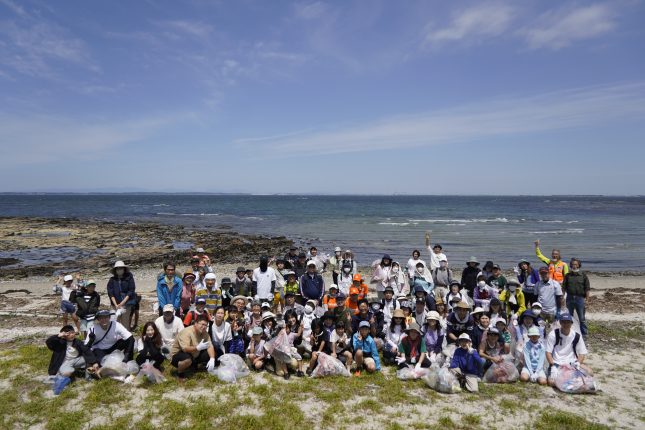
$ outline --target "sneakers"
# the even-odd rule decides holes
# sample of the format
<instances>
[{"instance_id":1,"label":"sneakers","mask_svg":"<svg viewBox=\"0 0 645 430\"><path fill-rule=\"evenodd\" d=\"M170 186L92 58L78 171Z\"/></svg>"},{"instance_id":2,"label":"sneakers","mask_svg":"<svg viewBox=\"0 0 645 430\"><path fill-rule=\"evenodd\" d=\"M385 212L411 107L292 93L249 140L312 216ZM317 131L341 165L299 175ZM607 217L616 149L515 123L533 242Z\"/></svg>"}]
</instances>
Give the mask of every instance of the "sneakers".
<instances>
[{"instance_id":1,"label":"sneakers","mask_svg":"<svg viewBox=\"0 0 645 430\"><path fill-rule=\"evenodd\" d=\"M304 377L304 373L300 370L299 369L296 373L296 376L299 377ZM309 368L307 371L308 375L309 373Z\"/></svg>"},{"instance_id":2,"label":"sneakers","mask_svg":"<svg viewBox=\"0 0 645 430\"><path fill-rule=\"evenodd\" d=\"M284 373L283 377L285 380L289 380L290 378L290 374L288 371Z\"/></svg>"},{"instance_id":3,"label":"sneakers","mask_svg":"<svg viewBox=\"0 0 645 430\"><path fill-rule=\"evenodd\" d=\"M312 372L313 374L313 369L309 368L306 370L306 374L309 376L311 376Z\"/></svg>"},{"instance_id":4,"label":"sneakers","mask_svg":"<svg viewBox=\"0 0 645 430\"><path fill-rule=\"evenodd\" d=\"M66 386L70 384L71 380L69 377L59 376L58 376L55 381L53 387L53 391L55 395L59 395L63 390Z\"/></svg>"}]
</instances>

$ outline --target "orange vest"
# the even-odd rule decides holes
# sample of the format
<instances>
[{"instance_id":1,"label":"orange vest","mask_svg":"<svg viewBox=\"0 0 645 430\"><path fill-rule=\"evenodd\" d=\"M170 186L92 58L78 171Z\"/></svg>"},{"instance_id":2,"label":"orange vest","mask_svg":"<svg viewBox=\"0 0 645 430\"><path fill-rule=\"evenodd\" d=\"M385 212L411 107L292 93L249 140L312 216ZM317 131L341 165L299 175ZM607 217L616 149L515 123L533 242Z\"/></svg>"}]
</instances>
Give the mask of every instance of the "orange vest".
<instances>
[{"instance_id":1,"label":"orange vest","mask_svg":"<svg viewBox=\"0 0 645 430\"><path fill-rule=\"evenodd\" d=\"M561 284L562 284L564 278L564 274L565 264L563 261L560 261L556 263L550 263L549 266L549 275L550 279L554 280Z\"/></svg>"}]
</instances>

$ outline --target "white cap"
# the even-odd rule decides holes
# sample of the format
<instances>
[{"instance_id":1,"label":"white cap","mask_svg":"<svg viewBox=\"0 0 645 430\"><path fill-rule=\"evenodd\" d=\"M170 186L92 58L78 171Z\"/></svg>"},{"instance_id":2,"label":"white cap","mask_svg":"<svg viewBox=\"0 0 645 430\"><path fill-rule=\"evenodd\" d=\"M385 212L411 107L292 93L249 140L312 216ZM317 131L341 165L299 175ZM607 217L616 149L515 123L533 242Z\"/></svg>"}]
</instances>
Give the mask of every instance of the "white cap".
<instances>
[{"instance_id":1,"label":"white cap","mask_svg":"<svg viewBox=\"0 0 645 430\"><path fill-rule=\"evenodd\" d=\"M306 266L308 266L312 265L316 266L316 262L313 260L308 260Z\"/></svg>"},{"instance_id":2,"label":"white cap","mask_svg":"<svg viewBox=\"0 0 645 430\"><path fill-rule=\"evenodd\" d=\"M475 307L475 308L471 313L471 314L480 313L484 313L484 309L481 307Z\"/></svg>"},{"instance_id":3,"label":"white cap","mask_svg":"<svg viewBox=\"0 0 645 430\"><path fill-rule=\"evenodd\" d=\"M470 341L471 340L469 335L466 333L461 333L463 334L459 335L458 340L462 340L462 339Z\"/></svg>"},{"instance_id":4,"label":"white cap","mask_svg":"<svg viewBox=\"0 0 645 430\"><path fill-rule=\"evenodd\" d=\"M201 248L197 248L196 251L198 253L204 253L205 251L204 249L200 247Z\"/></svg>"},{"instance_id":5,"label":"white cap","mask_svg":"<svg viewBox=\"0 0 645 430\"><path fill-rule=\"evenodd\" d=\"M204 278L206 280L212 279L215 280L217 279L215 274L211 272L210 272L206 274Z\"/></svg>"},{"instance_id":6,"label":"white cap","mask_svg":"<svg viewBox=\"0 0 645 430\"><path fill-rule=\"evenodd\" d=\"M448 261L446 257L445 256L441 256L440 258L439 256L439 261L442 262L446 262Z\"/></svg>"},{"instance_id":7,"label":"white cap","mask_svg":"<svg viewBox=\"0 0 645 430\"><path fill-rule=\"evenodd\" d=\"M64 282L73 281L73 276L71 275L65 275L63 279Z\"/></svg>"},{"instance_id":8,"label":"white cap","mask_svg":"<svg viewBox=\"0 0 645 430\"><path fill-rule=\"evenodd\" d=\"M171 304L167 304L163 306L163 312L169 312L174 313L175 311L174 306Z\"/></svg>"},{"instance_id":9,"label":"white cap","mask_svg":"<svg viewBox=\"0 0 645 430\"><path fill-rule=\"evenodd\" d=\"M337 247L339 246L335 247L334 251L337 252L341 252L341 250L342 252L341 247Z\"/></svg>"},{"instance_id":10,"label":"white cap","mask_svg":"<svg viewBox=\"0 0 645 430\"><path fill-rule=\"evenodd\" d=\"M531 307L539 307L541 309L543 308L540 302L535 302L533 303L532 303Z\"/></svg>"},{"instance_id":11,"label":"white cap","mask_svg":"<svg viewBox=\"0 0 645 430\"><path fill-rule=\"evenodd\" d=\"M114 268L123 268L127 267L123 261L119 260L120 261L116 261L114 265Z\"/></svg>"}]
</instances>

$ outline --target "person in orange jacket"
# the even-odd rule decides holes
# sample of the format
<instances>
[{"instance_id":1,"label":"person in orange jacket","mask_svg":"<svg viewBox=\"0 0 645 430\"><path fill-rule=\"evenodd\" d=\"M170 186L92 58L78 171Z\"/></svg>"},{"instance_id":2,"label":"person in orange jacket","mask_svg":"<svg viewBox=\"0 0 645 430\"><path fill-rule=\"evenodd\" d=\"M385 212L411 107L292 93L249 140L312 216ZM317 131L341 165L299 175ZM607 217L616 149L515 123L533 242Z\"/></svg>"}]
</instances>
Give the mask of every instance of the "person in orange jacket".
<instances>
[{"instance_id":1,"label":"person in orange jacket","mask_svg":"<svg viewBox=\"0 0 645 430\"><path fill-rule=\"evenodd\" d=\"M353 277L353 287L357 288L359 293L359 300L364 299L362 298L367 298L368 292L368 287L364 282L363 284L363 279L361 275L356 273ZM350 294L351 296L351 292L350 290Z\"/></svg>"},{"instance_id":2,"label":"person in orange jacket","mask_svg":"<svg viewBox=\"0 0 645 430\"><path fill-rule=\"evenodd\" d=\"M358 302L360 301L359 296L360 295L359 290L357 287L352 286L351 288L350 286L350 295L347 299L345 306L349 309L355 314L358 314Z\"/></svg>"}]
</instances>

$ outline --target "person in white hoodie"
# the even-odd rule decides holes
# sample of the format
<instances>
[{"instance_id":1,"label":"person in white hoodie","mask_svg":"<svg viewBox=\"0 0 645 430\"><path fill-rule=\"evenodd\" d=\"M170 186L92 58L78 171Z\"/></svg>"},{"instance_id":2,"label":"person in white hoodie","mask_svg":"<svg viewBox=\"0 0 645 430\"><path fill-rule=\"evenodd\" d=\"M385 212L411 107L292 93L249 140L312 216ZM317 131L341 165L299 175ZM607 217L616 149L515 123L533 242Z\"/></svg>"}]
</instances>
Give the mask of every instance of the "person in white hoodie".
<instances>
[{"instance_id":1,"label":"person in white hoodie","mask_svg":"<svg viewBox=\"0 0 645 430\"><path fill-rule=\"evenodd\" d=\"M409 279L411 280L414 276L418 262L422 262L426 267L427 265L424 260L420 260L420 255L421 255L419 250L415 250L412 252L412 256L408 261L406 265L407 274Z\"/></svg>"},{"instance_id":2,"label":"person in white hoodie","mask_svg":"<svg viewBox=\"0 0 645 430\"><path fill-rule=\"evenodd\" d=\"M347 262L342 264L343 265L340 273L337 280L337 284L340 292L349 297L349 290L352 285L353 281L353 268L351 263Z\"/></svg>"},{"instance_id":3,"label":"person in white hoodie","mask_svg":"<svg viewBox=\"0 0 645 430\"><path fill-rule=\"evenodd\" d=\"M390 273L392 268L392 259L388 254L384 254L382 259L374 261L371 266L373 269L372 278L370 283L374 286L379 300L383 299L383 293L386 286L388 285L390 277Z\"/></svg>"},{"instance_id":4,"label":"person in white hoodie","mask_svg":"<svg viewBox=\"0 0 645 430\"><path fill-rule=\"evenodd\" d=\"M410 289L407 277L404 271L402 271L400 266L398 262L393 262L392 267L389 273L387 282L386 287L392 287L396 296L403 295L409 295Z\"/></svg>"}]
</instances>

